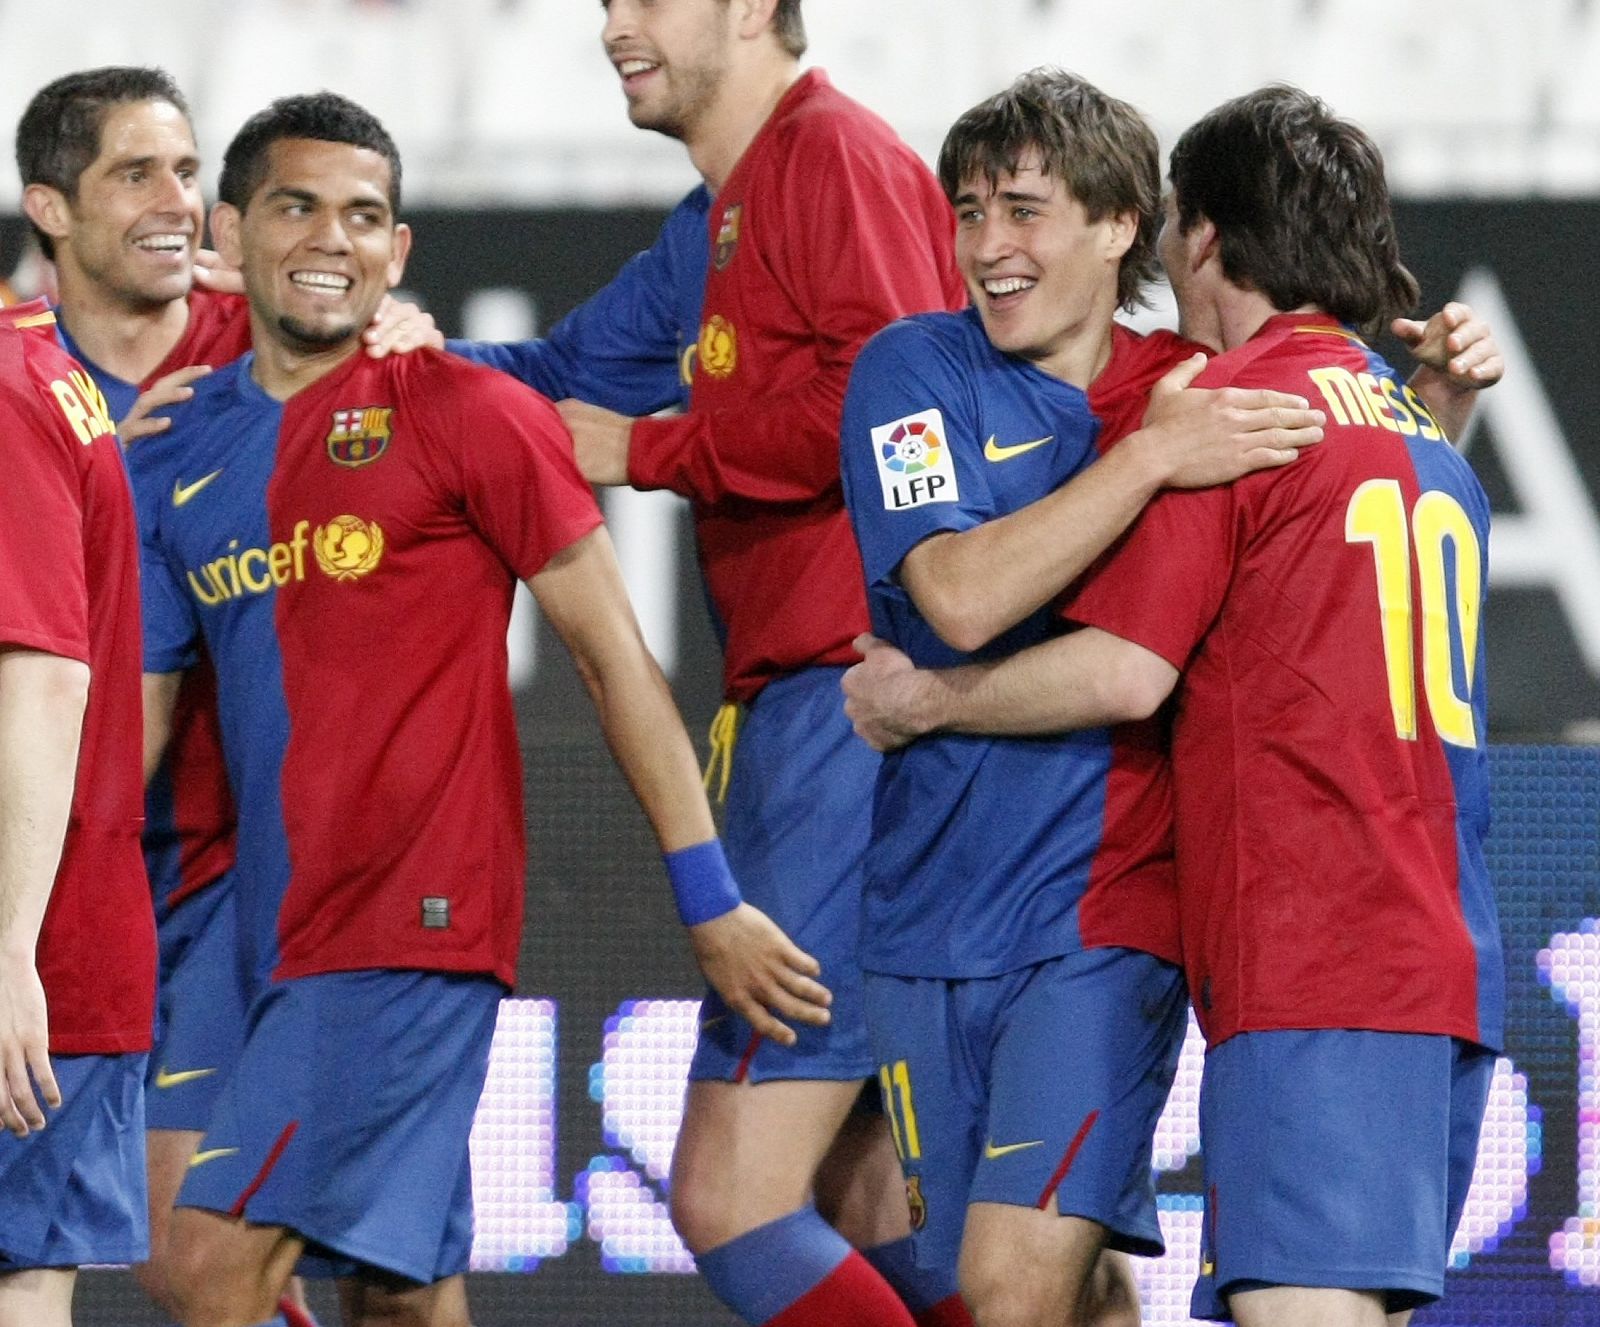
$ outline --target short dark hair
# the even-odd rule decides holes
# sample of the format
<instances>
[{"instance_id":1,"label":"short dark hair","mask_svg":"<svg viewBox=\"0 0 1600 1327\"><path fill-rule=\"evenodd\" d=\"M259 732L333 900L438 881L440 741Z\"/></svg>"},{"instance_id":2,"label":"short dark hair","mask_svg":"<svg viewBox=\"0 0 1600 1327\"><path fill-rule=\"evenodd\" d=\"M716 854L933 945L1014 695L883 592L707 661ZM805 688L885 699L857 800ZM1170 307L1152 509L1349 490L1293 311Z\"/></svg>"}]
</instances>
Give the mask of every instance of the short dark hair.
<instances>
[{"instance_id":1,"label":"short dark hair","mask_svg":"<svg viewBox=\"0 0 1600 1327\"><path fill-rule=\"evenodd\" d=\"M1181 231L1186 232L1203 216L1216 226L1223 273L1237 285L1260 291L1281 311L1311 303L1371 336L1392 318L1413 311L1419 298L1419 284L1402 264L1381 154L1368 135L1355 124L1337 117L1323 101L1297 88L1277 83L1232 100L1210 112L1181 136L1171 154L1170 169Z\"/></svg>"},{"instance_id":2,"label":"short dark hair","mask_svg":"<svg viewBox=\"0 0 1600 1327\"><path fill-rule=\"evenodd\" d=\"M219 186L219 199L242 211L268 175L268 151L273 143L293 138L347 144L376 152L387 160L390 172L388 195L391 211L399 212L401 188L401 160L395 144L379 120L358 104L333 92L324 92L280 98L245 122L226 150Z\"/></svg>"},{"instance_id":3,"label":"short dark hair","mask_svg":"<svg viewBox=\"0 0 1600 1327\"><path fill-rule=\"evenodd\" d=\"M801 0L778 0L774 14L773 29L782 47L789 55L798 58L805 53L808 43L801 10Z\"/></svg>"},{"instance_id":4,"label":"short dark hair","mask_svg":"<svg viewBox=\"0 0 1600 1327\"><path fill-rule=\"evenodd\" d=\"M1118 303L1130 309L1138 303L1143 287L1157 275L1156 241L1159 230L1161 199L1159 144L1153 129L1133 106L1109 96L1075 74L1052 68L1037 68L1018 77L1009 87L963 114L948 131L939 155L938 174L946 196L954 203L965 182L981 175L993 188L1002 174L1014 174L1028 154L1037 152L1043 172L1062 181L1093 222L1128 212L1137 216L1134 242L1121 260L1118 283Z\"/></svg>"},{"instance_id":5,"label":"short dark hair","mask_svg":"<svg viewBox=\"0 0 1600 1327\"><path fill-rule=\"evenodd\" d=\"M104 124L109 113L118 106L145 101L167 101L188 119L190 109L172 77L160 68L109 66L66 74L41 88L28 103L16 129L15 152L22 185L41 184L55 188L70 200L75 199L82 174L99 155ZM32 226L47 258L55 257L51 238Z\"/></svg>"}]
</instances>

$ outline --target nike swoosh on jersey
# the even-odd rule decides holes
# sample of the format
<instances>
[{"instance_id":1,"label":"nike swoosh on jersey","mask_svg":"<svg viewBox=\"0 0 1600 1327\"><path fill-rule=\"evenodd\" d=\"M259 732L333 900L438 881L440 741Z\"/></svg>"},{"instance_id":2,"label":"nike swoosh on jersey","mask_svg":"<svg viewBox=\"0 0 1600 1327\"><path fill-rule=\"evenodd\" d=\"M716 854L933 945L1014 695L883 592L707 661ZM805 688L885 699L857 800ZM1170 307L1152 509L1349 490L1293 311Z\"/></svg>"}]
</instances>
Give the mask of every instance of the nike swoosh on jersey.
<instances>
[{"instance_id":1,"label":"nike swoosh on jersey","mask_svg":"<svg viewBox=\"0 0 1600 1327\"><path fill-rule=\"evenodd\" d=\"M173 492L173 507L178 508L184 506L224 471L220 468L187 485L183 484L180 480L175 480Z\"/></svg>"},{"instance_id":2,"label":"nike swoosh on jersey","mask_svg":"<svg viewBox=\"0 0 1600 1327\"><path fill-rule=\"evenodd\" d=\"M188 1165L192 1168L220 1158L237 1154L239 1150L238 1148L215 1148L196 1152L189 1160Z\"/></svg>"},{"instance_id":3,"label":"nike swoosh on jersey","mask_svg":"<svg viewBox=\"0 0 1600 1327\"><path fill-rule=\"evenodd\" d=\"M990 1140L985 1144L984 1155L986 1159L996 1159L1018 1151L1029 1149L1043 1145L1044 1139L997 1146Z\"/></svg>"},{"instance_id":4,"label":"nike swoosh on jersey","mask_svg":"<svg viewBox=\"0 0 1600 1327\"><path fill-rule=\"evenodd\" d=\"M217 1073L217 1068L207 1068L179 1071L169 1071L163 1067L158 1069L154 1082L158 1089L172 1088Z\"/></svg>"},{"instance_id":5,"label":"nike swoosh on jersey","mask_svg":"<svg viewBox=\"0 0 1600 1327\"><path fill-rule=\"evenodd\" d=\"M995 435L990 435L984 446L984 457L991 462L1000 462L1022 454L1052 442L1055 435L1050 435L1027 442L1003 446L998 443Z\"/></svg>"}]
</instances>

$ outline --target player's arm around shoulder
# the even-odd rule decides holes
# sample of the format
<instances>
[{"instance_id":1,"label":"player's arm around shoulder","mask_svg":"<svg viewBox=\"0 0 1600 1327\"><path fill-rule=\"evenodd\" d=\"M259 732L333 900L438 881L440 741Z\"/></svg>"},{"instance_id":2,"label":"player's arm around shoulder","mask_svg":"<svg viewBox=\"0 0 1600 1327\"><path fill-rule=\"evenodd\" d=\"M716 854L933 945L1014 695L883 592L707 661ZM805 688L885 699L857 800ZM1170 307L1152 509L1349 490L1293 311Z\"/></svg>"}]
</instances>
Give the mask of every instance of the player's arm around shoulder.
<instances>
[{"instance_id":1,"label":"player's arm around shoulder","mask_svg":"<svg viewBox=\"0 0 1600 1327\"><path fill-rule=\"evenodd\" d=\"M643 640L607 532L601 527L589 531L550 558L527 582L546 618L566 646L594 704L606 741L652 826L662 850L680 912L702 971L723 998L761 1034L790 1045L796 1034L779 1019L821 1024L828 1021L829 992L815 980L819 966L762 913L741 900L718 843L693 750L665 679Z\"/></svg>"}]
</instances>

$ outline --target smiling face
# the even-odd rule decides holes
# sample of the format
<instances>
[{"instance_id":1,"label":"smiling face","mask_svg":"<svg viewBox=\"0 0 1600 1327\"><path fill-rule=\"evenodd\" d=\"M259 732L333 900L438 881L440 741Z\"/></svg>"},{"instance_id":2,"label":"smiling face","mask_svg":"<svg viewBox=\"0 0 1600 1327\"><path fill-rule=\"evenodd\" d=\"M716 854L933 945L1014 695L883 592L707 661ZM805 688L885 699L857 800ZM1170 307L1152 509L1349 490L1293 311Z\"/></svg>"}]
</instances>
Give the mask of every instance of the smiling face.
<instances>
[{"instance_id":1,"label":"smiling face","mask_svg":"<svg viewBox=\"0 0 1600 1327\"><path fill-rule=\"evenodd\" d=\"M29 213L52 238L64 285L92 286L109 298L135 309L157 308L186 297L192 284L193 256L202 235L204 213L198 180L198 159L191 129L184 113L166 101L138 101L111 107L102 126L97 157L82 171L71 199L46 185L29 185Z\"/></svg>"},{"instance_id":2,"label":"smiling face","mask_svg":"<svg viewBox=\"0 0 1600 1327\"><path fill-rule=\"evenodd\" d=\"M1015 172L1000 174L992 183L981 175L964 180L954 202L957 218L956 259L989 338L997 348L1027 360L1058 377L1075 381L1084 346L1100 346L1118 303L1118 273L1137 226L1130 215L1111 215L1094 222L1060 179L1045 173L1034 153L1024 157Z\"/></svg>"},{"instance_id":3,"label":"smiling face","mask_svg":"<svg viewBox=\"0 0 1600 1327\"><path fill-rule=\"evenodd\" d=\"M713 106L728 72L734 40L734 19L728 0L603 0L606 17L602 38L607 55L620 76L632 123L680 139L689 139Z\"/></svg>"},{"instance_id":4,"label":"smiling face","mask_svg":"<svg viewBox=\"0 0 1600 1327\"><path fill-rule=\"evenodd\" d=\"M389 200L390 167L382 154L352 144L286 137L268 145L266 174L242 211L220 204L212 222L224 257L240 265L254 315L276 340L293 352L314 353L353 346L387 291L400 281L410 240L408 227L396 224Z\"/></svg>"}]
</instances>

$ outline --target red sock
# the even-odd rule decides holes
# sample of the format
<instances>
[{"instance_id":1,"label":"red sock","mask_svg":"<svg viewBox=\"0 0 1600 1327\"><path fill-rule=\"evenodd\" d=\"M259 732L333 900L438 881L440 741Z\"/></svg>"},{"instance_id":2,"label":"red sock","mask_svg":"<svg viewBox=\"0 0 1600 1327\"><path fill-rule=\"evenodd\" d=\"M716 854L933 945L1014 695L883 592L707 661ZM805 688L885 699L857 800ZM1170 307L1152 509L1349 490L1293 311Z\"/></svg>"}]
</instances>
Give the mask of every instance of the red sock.
<instances>
[{"instance_id":1,"label":"red sock","mask_svg":"<svg viewBox=\"0 0 1600 1327\"><path fill-rule=\"evenodd\" d=\"M945 1299L914 1314L914 1320L918 1327L975 1327L975 1322L960 1295L950 1295Z\"/></svg>"},{"instance_id":2,"label":"red sock","mask_svg":"<svg viewBox=\"0 0 1600 1327\"><path fill-rule=\"evenodd\" d=\"M287 1327L318 1327L316 1321L307 1311L302 1309L288 1298L284 1296L278 1303L278 1312L282 1316Z\"/></svg>"},{"instance_id":3,"label":"red sock","mask_svg":"<svg viewBox=\"0 0 1600 1327\"><path fill-rule=\"evenodd\" d=\"M858 1252L852 1251L827 1277L767 1322L764 1327L916 1327L916 1323L900 1299L879 1274Z\"/></svg>"}]
</instances>

